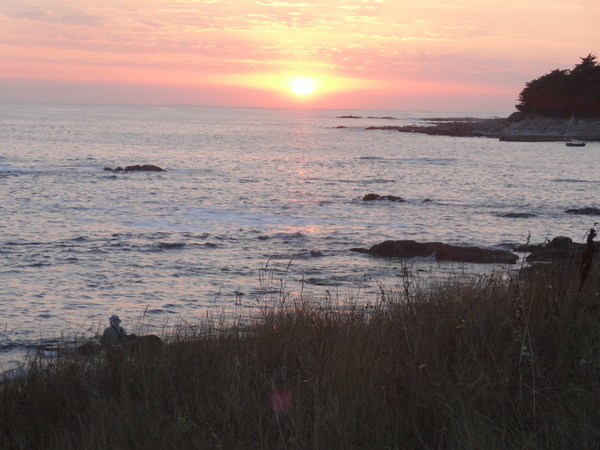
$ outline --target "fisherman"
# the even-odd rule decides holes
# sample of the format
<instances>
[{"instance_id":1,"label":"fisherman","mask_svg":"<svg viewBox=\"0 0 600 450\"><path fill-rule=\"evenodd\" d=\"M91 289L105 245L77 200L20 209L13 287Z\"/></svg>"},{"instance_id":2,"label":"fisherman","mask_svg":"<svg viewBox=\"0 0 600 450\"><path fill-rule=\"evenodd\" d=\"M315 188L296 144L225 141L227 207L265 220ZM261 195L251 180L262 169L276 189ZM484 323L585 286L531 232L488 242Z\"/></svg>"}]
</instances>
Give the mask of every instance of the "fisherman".
<instances>
[{"instance_id":1,"label":"fisherman","mask_svg":"<svg viewBox=\"0 0 600 450\"><path fill-rule=\"evenodd\" d=\"M125 330L120 326L121 320L117 315L113 315L109 318L110 326L105 329L100 341L102 345L110 346L119 345L123 341L126 336Z\"/></svg>"}]
</instances>

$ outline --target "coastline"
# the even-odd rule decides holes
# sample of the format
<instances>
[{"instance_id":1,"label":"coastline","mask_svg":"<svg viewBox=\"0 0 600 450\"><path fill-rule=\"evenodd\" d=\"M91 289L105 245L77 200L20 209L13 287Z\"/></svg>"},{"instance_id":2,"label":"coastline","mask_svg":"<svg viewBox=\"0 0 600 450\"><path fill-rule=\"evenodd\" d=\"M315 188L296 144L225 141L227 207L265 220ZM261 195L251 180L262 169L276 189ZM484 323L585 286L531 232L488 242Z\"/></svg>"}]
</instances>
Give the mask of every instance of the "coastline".
<instances>
[{"instance_id":1,"label":"coastline","mask_svg":"<svg viewBox=\"0 0 600 450\"><path fill-rule=\"evenodd\" d=\"M184 321L186 327L164 335L157 345L103 347L98 354L71 350L54 359L35 359L27 369L1 382L4 407L0 409L0 448L121 448L125 442L130 449L166 448L414 448L471 448L476 441L478 448L597 448L600 435L594 424L600 421L600 400L597 394L598 364L597 339L600 329L596 314L598 275L597 265L581 276L584 265L573 263L538 266L539 270L480 278L460 286L450 280L436 289L423 289L406 277L391 290L382 285L379 299L366 307L356 304L345 310L277 296L255 321L243 326ZM551 424L542 433L539 424Z\"/></svg>"},{"instance_id":2,"label":"coastline","mask_svg":"<svg viewBox=\"0 0 600 450\"><path fill-rule=\"evenodd\" d=\"M370 130L395 130L400 132L461 137L484 137L498 139L502 141L525 142L542 142L563 141L571 119L565 118L555 118L534 114L514 113L507 118L477 118L467 117L422 119L425 125L397 126L372 126L365 129ZM573 121L568 138L586 141L600 141L600 118L580 118Z\"/></svg>"}]
</instances>

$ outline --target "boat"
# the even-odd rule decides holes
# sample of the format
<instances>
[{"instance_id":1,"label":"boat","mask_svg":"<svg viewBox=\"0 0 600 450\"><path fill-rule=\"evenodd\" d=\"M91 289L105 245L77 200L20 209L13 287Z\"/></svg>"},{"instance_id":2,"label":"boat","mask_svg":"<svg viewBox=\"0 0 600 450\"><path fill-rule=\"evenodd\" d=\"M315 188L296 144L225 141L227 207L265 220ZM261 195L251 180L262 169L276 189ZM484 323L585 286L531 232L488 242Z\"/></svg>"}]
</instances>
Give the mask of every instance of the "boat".
<instances>
[{"instance_id":1,"label":"boat","mask_svg":"<svg viewBox=\"0 0 600 450\"><path fill-rule=\"evenodd\" d=\"M581 140L575 139L571 139L566 141L565 145L571 147L584 147L586 146L586 142Z\"/></svg>"},{"instance_id":2,"label":"boat","mask_svg":"<svg viewBox=\"0 0 600 450\"><path fill-rule=\"evenodd\" d=\"M569 122L567 130L564 137L565 145L569 147L584 147L586 146L586 142L582 140L578 139L567 139L570 130L574 119L574 115L573 113Z\"/></svg>"}]
</instances>

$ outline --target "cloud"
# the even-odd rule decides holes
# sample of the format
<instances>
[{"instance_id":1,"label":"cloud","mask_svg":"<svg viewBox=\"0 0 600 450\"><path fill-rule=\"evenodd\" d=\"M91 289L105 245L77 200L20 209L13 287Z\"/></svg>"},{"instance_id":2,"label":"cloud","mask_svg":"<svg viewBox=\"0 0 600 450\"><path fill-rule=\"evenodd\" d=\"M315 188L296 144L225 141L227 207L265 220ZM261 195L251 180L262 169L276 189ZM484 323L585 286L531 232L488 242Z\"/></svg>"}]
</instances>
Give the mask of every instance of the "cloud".
<instances>
[{"instance_id":1,"label":"cloud","mask_svg":"<svg viewBox=\"0 0 600 450\"><path fill-rule=\"evenodd\" d=\"M598 50L589 47L600 38L595 19L600 13L598 0L558 0L554 2L506 0L500 3L487 3L476 0L448 0L417 2L378 0L159 0L88 0L65 4L57 0L4 0L0 6L0 57L4 78L9 71L16 77L47 73L68 78L76 74L113 77L133 73L139 78L182 80L228 79L253 80L265 75L287 71L325 73L350 79L400 85L407 79L457 82L462 81L503 83L503 79L520 84L555 68L569 68L577 62L577 58Z\"/></svg>"},{"instance_id":2,"label":"cloud","mask_svg":"<svg viewBox=\"0 0 600 450\"><path fill-rule=\"evenodd\" d=\"M102 23L102 20L95 16L78 11L75 7L73 12L62 13L52 9L39 8L31 8L25 11L10 13L7 15L15 19L21 19L31 21L45 22L52 24L66 24L75 25L96 26Z\"/></svg>"}]
</instances>

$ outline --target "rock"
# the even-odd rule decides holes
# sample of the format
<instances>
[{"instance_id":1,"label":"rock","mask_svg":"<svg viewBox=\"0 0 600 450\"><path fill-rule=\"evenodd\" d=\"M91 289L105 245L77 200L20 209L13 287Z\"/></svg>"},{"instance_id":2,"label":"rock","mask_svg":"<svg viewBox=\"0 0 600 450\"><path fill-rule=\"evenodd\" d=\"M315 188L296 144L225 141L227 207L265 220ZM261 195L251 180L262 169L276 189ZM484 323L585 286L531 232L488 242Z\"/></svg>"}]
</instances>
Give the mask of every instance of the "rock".
<instances>
[{"instance_id":1,"label":"rock","mask_svg":"<svg viewBox=\"0 0 600 450\"><path fill-rule=\"evenodd\" d=\"M309 251L304 251L300 253L294 255L293 257L299 259L318 258L326 256L323 253L317 250L311 250Z\"/></svg>"},{"instance_id":2,"label":"rock","mask_svg":"<svg viewBox=\"0 0 600 450\"><path fill-rule=\"evenodd\" d=\"M367 194L363 197L363 201L373 201L386 200L396 202L405 202L405 200L401 197L399 197L391 195L386 195L382 196L378 194L370 193L371 194Z\"/></svg>"},{"instance_id":3,"label":"rock","mask_svg":"<svg viewBox=\"0 0 600 450\"><path fill-rule=\"evenodd\" d=\"M422 119L425 125L389 126L370 126L365 129L370 130L395 130L400 132L423 133L431 135L442 135L466 137L499 137L502 131L506 128L507 124L506 119L500 118L489 118L483 119L467 117L463 118L436 118Z\"/></svg>"},{"instance_id":4,"label":"rock","mask_svg":"<svg viewBox=\"0 0 600 450\"><path fill-rule=\"evenodd\" d=\"M573 244L573 242L571 238L563 236L556 236L558 237L553 238L550 244L556 247L567 247Z\"/></svg>"},{"instance_id":5,"label":"rock","mask_svg":"<svg viewBox=\"0 0 600 450\"><path fill-rule=\"evenodd\" d=\"M370 254L370 249L366 248L351 248L350 251L355 252L367 254Z\"/></svg>"},{"instance_id":6,"label":"rock","mask_svg":"<svg viewBox=\"0 0 600 450\"><path fill-rule=\"evenodd\" d=\"M567 246L572 244L572 239L568 237L562 236L557 236L549 242L541 244L530 244L520 245L512 249L517 252L529 252L529 253L549 247L562 247Z\"/></svg>"},{"instance_id":7,"label":"rock","mask_svg":"<svg viewBox=\"0 0 600 450\"><path fill-rule=\"evenodd\" d=\"M515 251L531 253L526 257L526 261L531 262L555 262L564 261L576 258L585 251L586 244L573 242L571 238L563 236L559 236L544 244L521 246L515 248ZM594 250L595 258L600 258L600 241L594 244Z\"/></svg>"},{"instance_id":8,"label":"rock","mask_svg":"<svg viewBox=\"0 0 600 450\"><path fill-rule=\"evenodd\" d=\"M500 217L509 218L529 218L536 217L536 214L526 213L518 213L515 212L511 213L501 214Z\"/></svg>"},{"instance_id":9,"label":"rock","mask_svg":"<svg viewBox=\"0 0 600 450\"><path fill-rule=\"evenodd\" d=\"M453 261L458 262L481 263L515 264L520 257L508 251L483 249L478 247L469 247L455 246L439 242L420 243L410 240L389 240L375 245L367 249L351 249L355 251L381 257L411 258L420 257L433 257L438 261Z\"/></svg>"},{"instance_id":10,"label":"rock","mask_svg":"<svg viewBox=\"0 0 600 450\"><path fill-rule=\"evenodd\" d=\"M125 172L136 171L146 171L161 172L165 171L162 168L154 165L135 165L131 166L127 166L125 169Z\"/></svg>"},{"instance_id":11,"label":"rock","mask_svg":"<svg viewBox=\"0 0 600 450\"><path fill-rule=\"evenodd\" d=\"M165 170L158 166L146 164L147 165L138 165L126 166L123 170L123 168L119 166L114 169L107 167L103 169L104 171L123 172L147 171L156 172L164 172Z\"/></svg>"},{"instance_id":12,"label":"rock","mask_svg":"<svg viewBox=\"0 0 600 450\"><path fill-rule=\"evenodd\" d=\"M572 214L585 215L600 215L600 208L586 207L584 208L580 208L570 209L566 210L566 213Z\"/></svg>"},{"instance_id":13,"label":"rock","mask_svg":"<svg viewBox=\"0 0 600 450\"><path fill-rule=\"evenodd\" d=\"M422 119L422 125L393 126L371 126L365 129L370 130L395 130L400 132L423 133L434 135L441 135L467 137L478 137L497 138L503 141L543 142L550 141L563 141L565 133L569 125L570 118L557 118L534 114L517 113L505 118L474 118L470 117L454 118L432 118ZM595 141L600 140L600 118L578 118L576 125L577 133L569 137L586 141Z\"/></svg>"}]
</instances>

